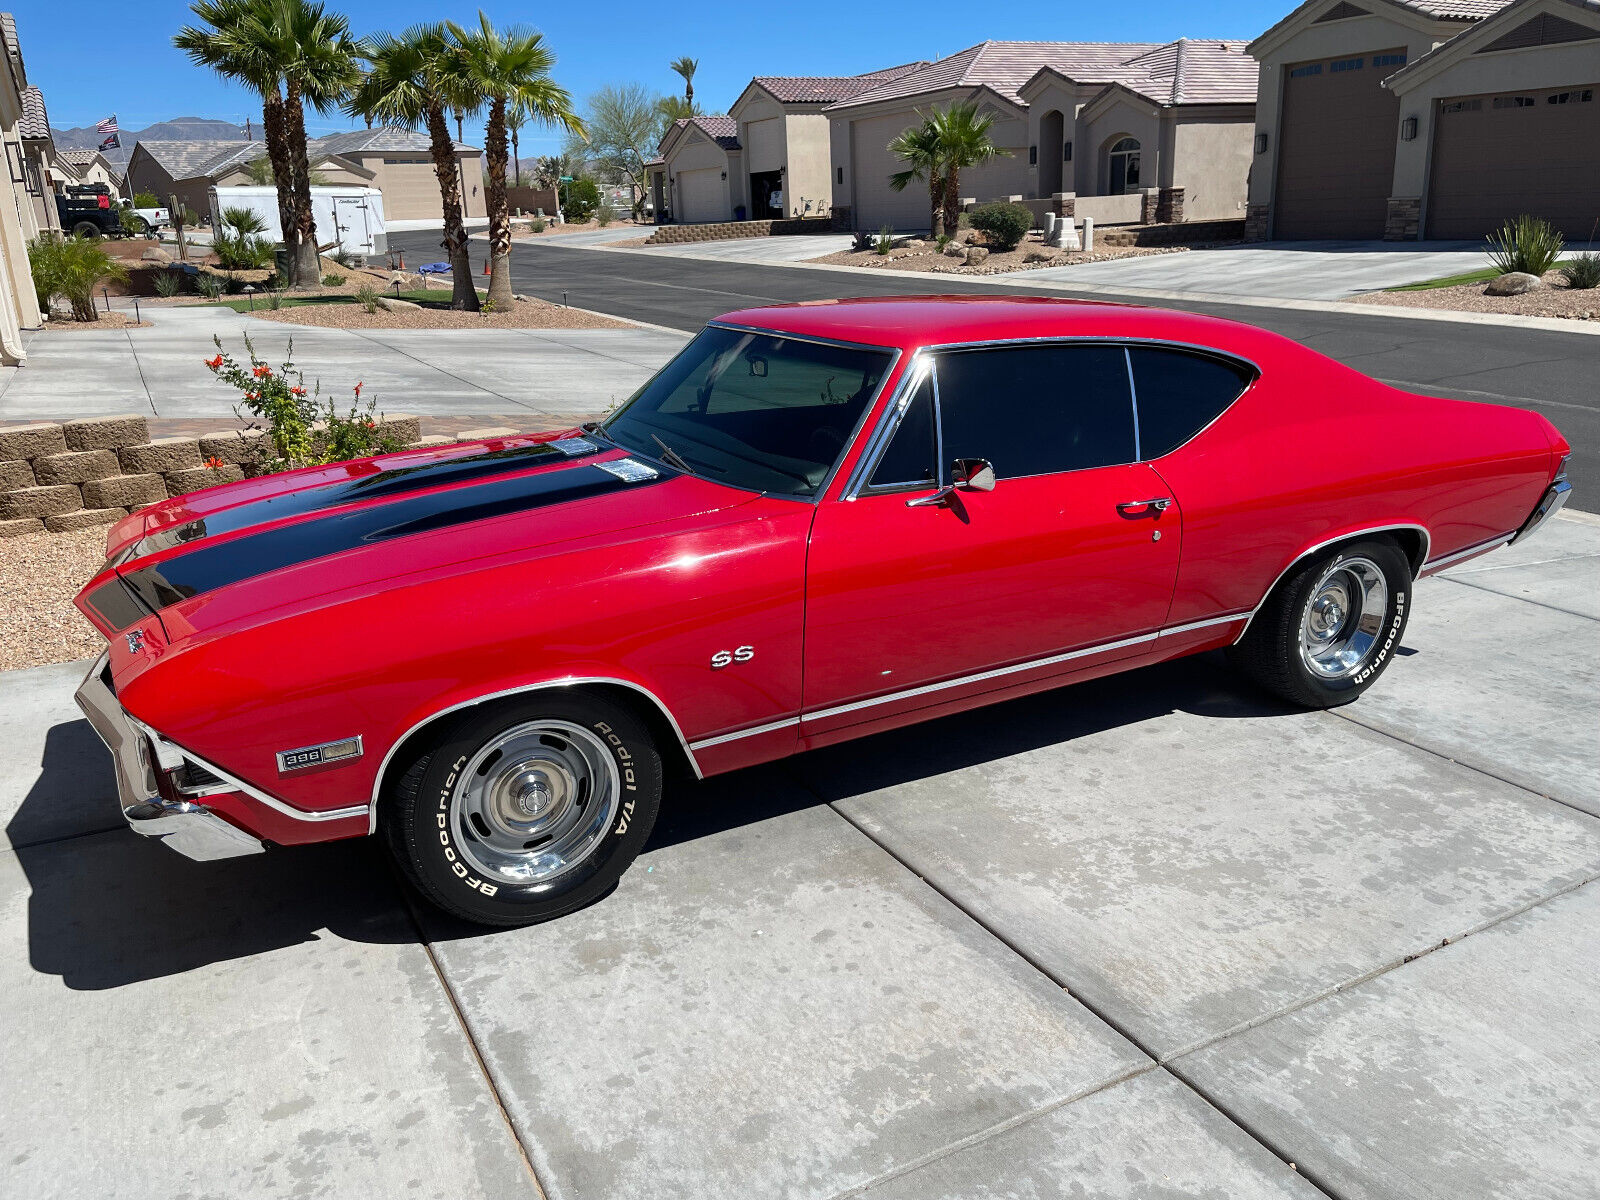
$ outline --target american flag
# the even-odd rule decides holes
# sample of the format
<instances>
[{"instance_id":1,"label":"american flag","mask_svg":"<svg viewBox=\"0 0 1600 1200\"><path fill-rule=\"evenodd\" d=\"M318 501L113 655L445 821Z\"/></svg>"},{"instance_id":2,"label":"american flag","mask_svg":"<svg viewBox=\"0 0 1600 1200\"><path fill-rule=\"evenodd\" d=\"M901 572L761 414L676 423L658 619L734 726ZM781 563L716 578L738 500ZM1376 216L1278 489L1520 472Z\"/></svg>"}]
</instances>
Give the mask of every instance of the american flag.
<instances>
[{"instance_id":1,"label":"american flag","mask_svg":"<svg viewBox=\"0 0 1600 1200\"><path fill-rule=\"evenodd\" d=\"M115 134L120 132L115 114L100 121L97 125L97 132L103 135L110 134Z\"/></svg>"},{"instance_id":2,"label":"american flag","mask_svg":"<svg viewBox=\"0 0 1600 1200\"><path fill-rule=\"evenodd\" d=\"M100 121L96 128L98 134L102 135L102 140L98 148L101 151L120 148L119 130L115 114Z\"/></svg>"}]
</instances>

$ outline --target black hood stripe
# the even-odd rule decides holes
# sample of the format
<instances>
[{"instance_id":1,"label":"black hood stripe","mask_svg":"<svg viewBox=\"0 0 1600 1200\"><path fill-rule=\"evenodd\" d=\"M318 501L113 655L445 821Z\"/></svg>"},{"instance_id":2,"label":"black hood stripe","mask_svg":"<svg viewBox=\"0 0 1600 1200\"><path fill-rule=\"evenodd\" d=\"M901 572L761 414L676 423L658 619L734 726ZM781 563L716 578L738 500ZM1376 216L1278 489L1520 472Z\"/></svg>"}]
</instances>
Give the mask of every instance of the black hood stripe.
<instances>
[{"instance_id":1,"label":"black hood stripe","mask_svg":"<svg viewBox=\"0 0 1600 1200\"><path fill-rule=\"evenodd\" d=\"M630 482L593 465L491 482L473 487L414 496L279 527L217 543L209 543L159 563L126 571L121 577L152 612L236 582L356 548L495 517L647 486L676 476L675 472L658 468L653 479Z\"/></svg>"},{"instance_id":2,"label":"black hood stripe","mask_svg":"<svg viewBox=\"0 0 1600 1200\"><path fill-rule=\"evenodd\" d=\"M199 519L157 530L138 545L140 555L217 535L365 500L397 496L437 486L472 483L527 469L597 453L602 448L587 439L575 438L473 454L443 461L382 468L344 480L311 486L223 509Z\"/></svg>"}]
</instances>

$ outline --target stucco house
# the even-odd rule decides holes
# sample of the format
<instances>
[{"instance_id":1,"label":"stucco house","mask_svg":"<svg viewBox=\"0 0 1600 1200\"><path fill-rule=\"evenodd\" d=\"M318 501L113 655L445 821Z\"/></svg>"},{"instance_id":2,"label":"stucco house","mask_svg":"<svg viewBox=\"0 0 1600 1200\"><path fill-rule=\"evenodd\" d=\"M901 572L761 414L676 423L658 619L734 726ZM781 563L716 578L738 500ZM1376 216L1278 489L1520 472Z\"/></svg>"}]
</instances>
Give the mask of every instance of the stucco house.
<instances>
[{"instance_id":1,"label":"stucco house","mask_svg":"<svg viewBox=\"0 0 1600 1200\"><path fill-rule=\"evenodd\" d=\"M42 96L32 101L37 92L29 86L13 14L0 12L0 141L4 141L5 170L0 173L0 365L19 365L27 360L20 331L41 325L43 317L33 285L26 243L50 225L40 225L45 189L43 174L29 142L37 142L40 122L48 139L48 121L43 112ZM53 199L47 213L54 220Z\"/></svg>"},{"instance_id":2,"label":"stucco house","mask_svg":"<svg viewBox=\"0 0 1600 1200\"><path fill-rule=\"evenodd\" d=\"M925 229L929 207L925 189L892 190L888 177L904 167L887 146L932 108L971 101L994 120L991 138L1009 153L961 175L961 193L980 200L1020 196L1040 214L1055 210L1114 224L1242 216L1254 115L1256 69L1238 41L1181 39L1167 43L984 42L830 105L833 209L839 222L857 228Z\"/></svg>"},{"instance_id":3,"label":"stucco house","mask_svg":"<svg viewBox=\"0 0 1600 1200\"><path fill-rule=\"evenodd\" d=\"M56 192L60 194L68 185L105 185L113 195L120 194L123 186L123 177L115 165L100 151L93 149L57 149L50 167L51 182Z\"/></svg>"},{"instance_id":4,"label":"stucco house","mask_svg":"<svg viewBox=\"0 0 1600 1200\"><path fill-rule=\"evenodd\" d=\"M1571 238L1587 241L1600 214L1600 0L1308 0L1249 45L1261 68L1248 224L1251 237L1369 239L1480 238L1520 212L1549 218Z\"/></svg>"},{"instance_id":5,"label":"stucco house","mask_svg":"<svg viewBox=\"0 0 1600 1200\"><path fill-rule=\"evenodd\" d=\"M377 188L383 193L385 221L442 219L442 208L428 136L402 127L383 126L309 140L306 147L311 170L331 183ZM139 141L130 154L127 177L129 192L151 191L164 201L170 193L201 215L209 211L207 195L211 187L250 185L249 163L266 156L265 144L258 141ZM457 143L455 150L466 217L487 216L480 149Z\"/></svg>"},{"instance_id":6,"label":"stucco house","mask_svg":"<svg viewBox=\"0 0 1600 1200\"><path fill-rule=\"evenodd\" d=\"M734 220L741 210L747 219L827 215L832 199L828 106L928 65L917 61L854 76L759 76L752 79L726 114L678 121L661 140L659 161L647 164L652 180L653 199L660 212L664 200L674 219L685 224Z\"/></svg>"}]
</instances>

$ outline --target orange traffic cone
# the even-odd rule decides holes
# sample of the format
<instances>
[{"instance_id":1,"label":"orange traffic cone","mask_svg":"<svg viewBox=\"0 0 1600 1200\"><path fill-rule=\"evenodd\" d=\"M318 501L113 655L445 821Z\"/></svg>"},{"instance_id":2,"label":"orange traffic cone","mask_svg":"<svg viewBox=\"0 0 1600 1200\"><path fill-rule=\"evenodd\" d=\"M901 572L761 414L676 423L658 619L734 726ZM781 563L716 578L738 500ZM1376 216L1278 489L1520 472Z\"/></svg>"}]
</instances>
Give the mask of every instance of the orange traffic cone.
<instances>
[{"instance_id":1,"label":"orange traffic cone","mask_svg":"<svg viewBox=\"0 0 1600 1200\"><path fill-rule=\"evenodd\" d=\"M484 262L482 274L485 276L491 275L490 261L487 258Z\"/></svg>"}]
</instances>

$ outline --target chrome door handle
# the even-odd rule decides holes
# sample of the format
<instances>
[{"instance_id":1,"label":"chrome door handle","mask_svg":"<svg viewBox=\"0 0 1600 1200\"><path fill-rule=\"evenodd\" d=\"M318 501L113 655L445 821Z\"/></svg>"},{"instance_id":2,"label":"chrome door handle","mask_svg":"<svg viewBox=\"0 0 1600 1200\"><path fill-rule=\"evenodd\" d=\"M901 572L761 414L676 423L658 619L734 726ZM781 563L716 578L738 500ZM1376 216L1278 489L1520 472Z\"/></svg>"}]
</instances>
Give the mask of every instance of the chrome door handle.
<instances>
[{"instance_id":1,"label":"chrome door handle","mask_svg":"<svg viewBox=\"0 0 1600 1200\"><path fill-rule=\"evenodd\" d=\"M1163 512L1173 503L1171 499L1163 497L1120 503L1116 505L1117 511L1124 515L1146 510L1152 510L1158 514Z\"/></svg>"}]
</instances>

